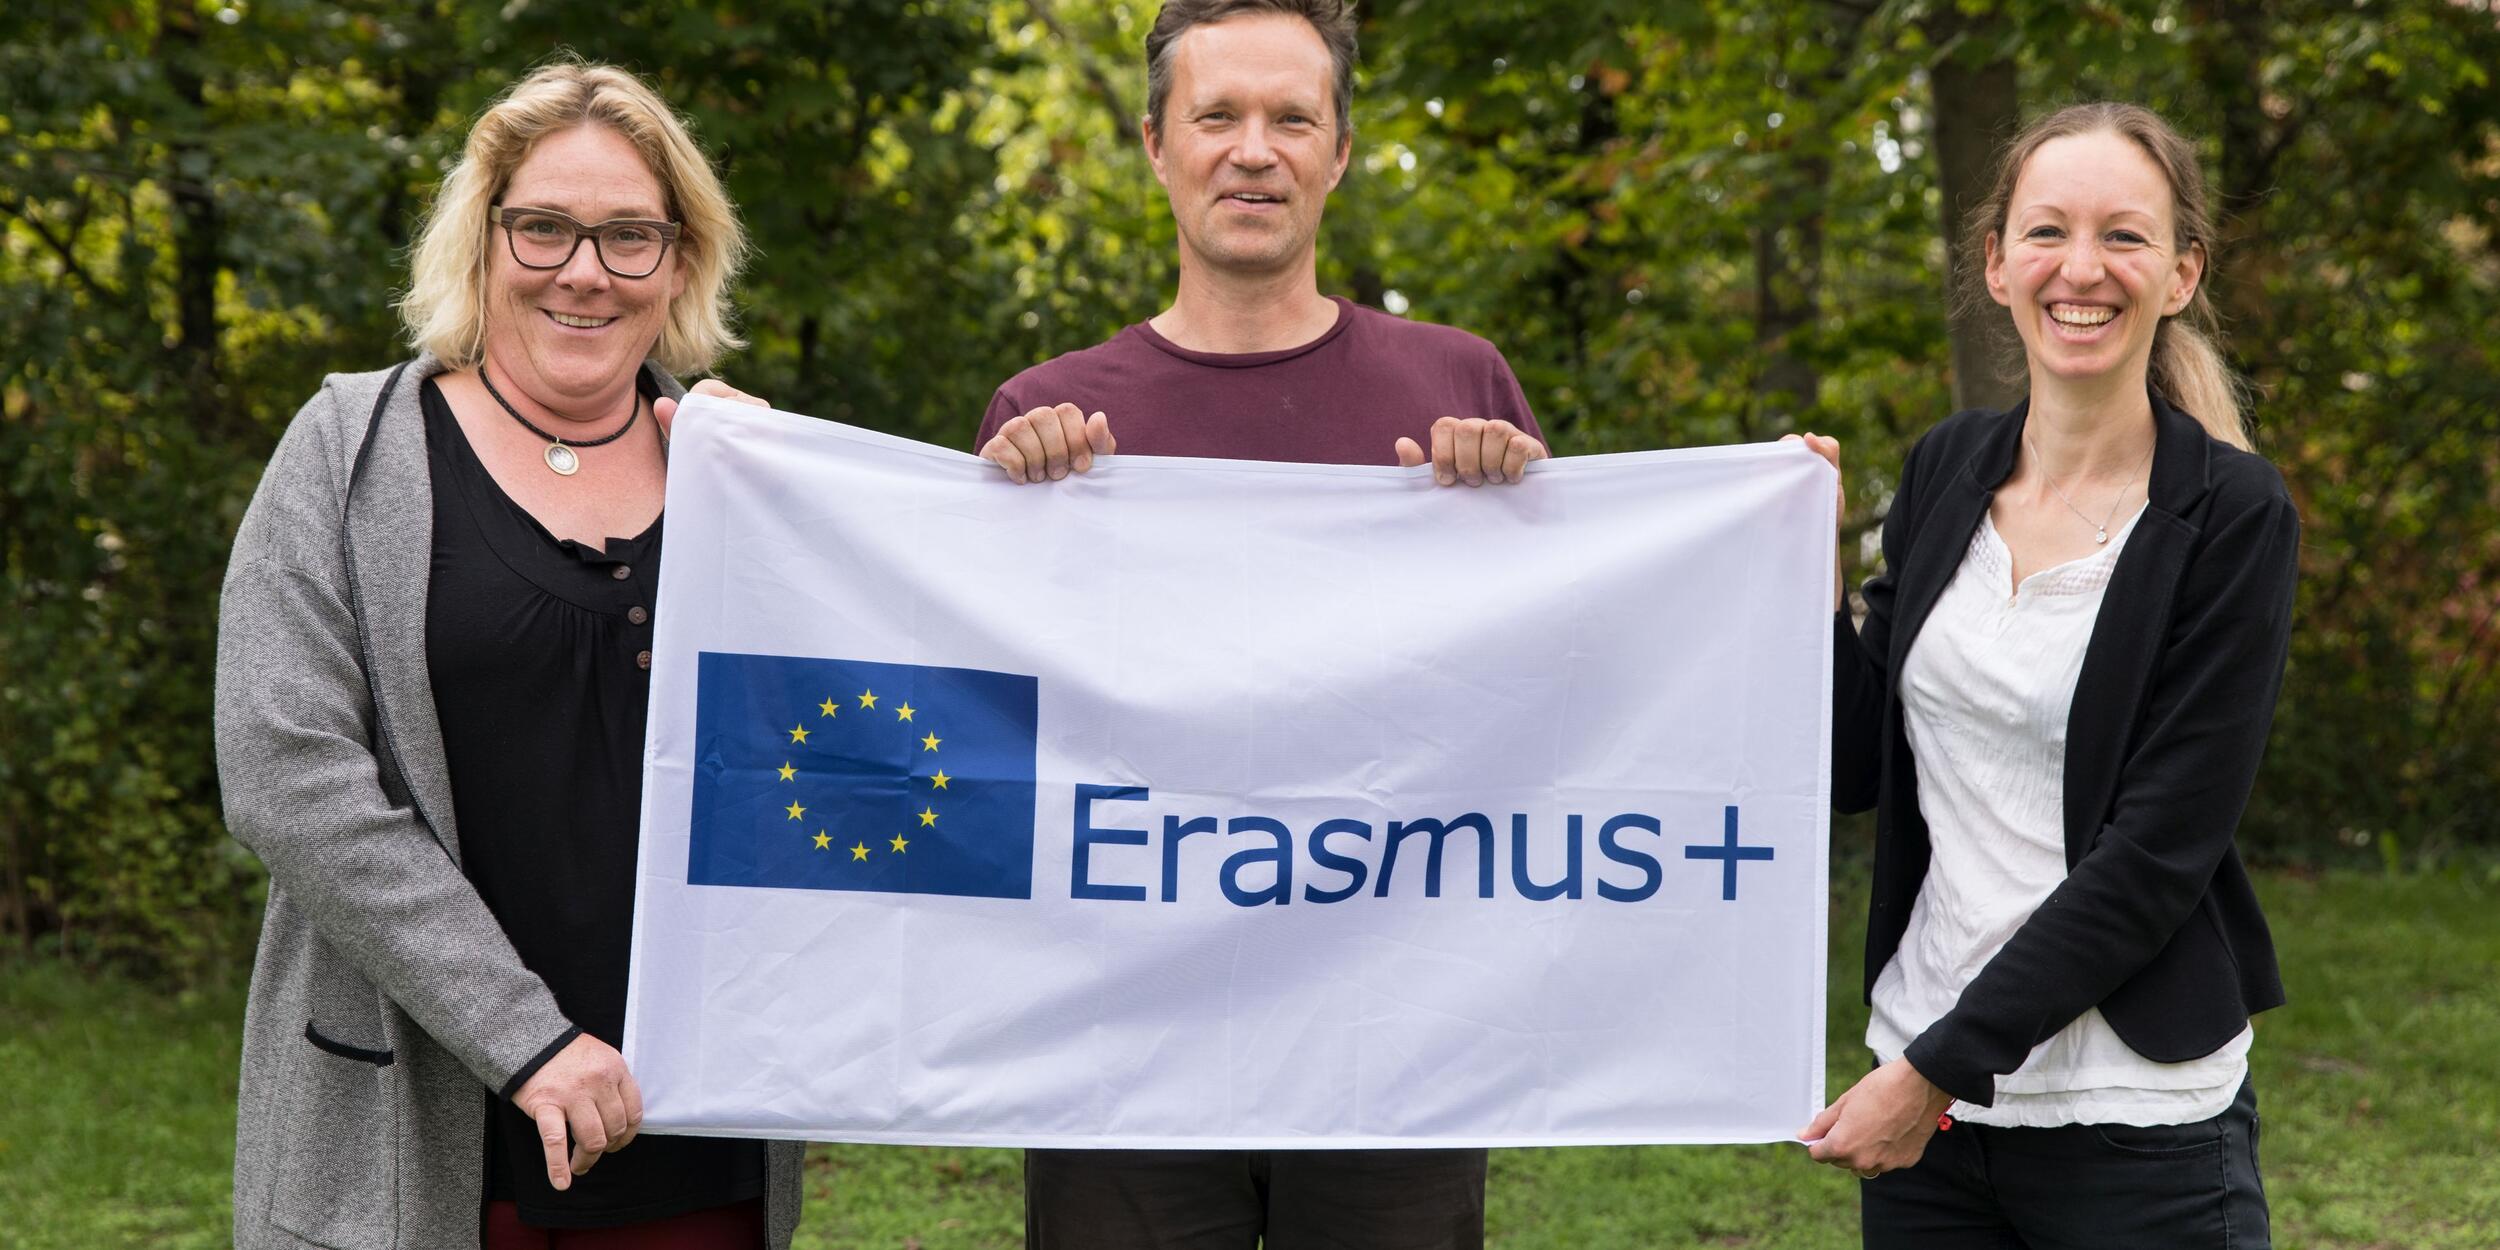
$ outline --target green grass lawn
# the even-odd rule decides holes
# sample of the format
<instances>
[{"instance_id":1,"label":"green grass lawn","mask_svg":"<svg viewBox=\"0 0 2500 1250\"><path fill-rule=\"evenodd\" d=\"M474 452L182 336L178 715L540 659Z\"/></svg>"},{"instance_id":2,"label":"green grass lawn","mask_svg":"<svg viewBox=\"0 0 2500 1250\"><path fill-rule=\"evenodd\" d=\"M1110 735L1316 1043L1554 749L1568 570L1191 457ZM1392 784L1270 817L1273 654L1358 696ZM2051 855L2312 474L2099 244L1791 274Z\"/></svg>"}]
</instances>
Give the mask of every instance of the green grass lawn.
<instances>
[{"instance_id":1,"label":"green grass lawn","mask_svg":"<svg viewBox=\"0 0 2500 1250\"><path fill-rule=\"evenodd\" d=\"M2280 1246L2386 1250L2487 1250L2500 1244L2500 886L2481 872L2421 876L2267 874L2259 881L2282 952L2293 1004L2262 1019L2254 1059L2262 1107L2264 1162ZM87 982L51 964L0 964L0 1244L32 1250L224 1245L230 1238L226 1205L240 993L167 996L119 981ZM1788 1147L1518 1149L1494 1153L1489 1216L1494 1243L1509 1250L1549 1247L1843 1247L1856 1245L1853 1183ZM800 1244L813 1249L1006 1247L1020 1244L1019 1162L1012 1151L835 1146L814 1151ZM1854 993L1859 903L1851 896L1835 904L1829 1077L1834 1094L1863 1070L1863 1009Z\"/></svg>"}]
</instances>

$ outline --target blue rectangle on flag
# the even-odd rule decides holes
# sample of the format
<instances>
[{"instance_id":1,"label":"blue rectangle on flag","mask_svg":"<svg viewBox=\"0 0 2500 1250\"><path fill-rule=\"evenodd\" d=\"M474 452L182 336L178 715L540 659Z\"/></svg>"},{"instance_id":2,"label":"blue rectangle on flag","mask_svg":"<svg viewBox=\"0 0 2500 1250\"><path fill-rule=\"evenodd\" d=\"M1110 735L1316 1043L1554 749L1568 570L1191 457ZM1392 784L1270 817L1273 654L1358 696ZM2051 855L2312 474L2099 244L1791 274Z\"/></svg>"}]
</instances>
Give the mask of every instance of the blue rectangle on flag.
<instances>
[{"instance_id":1,"label":"blue rectangle on flag","mask_svg":"<svg viewBox=\"0 0 2500 1250\"><path fill-rule=\"evenodd\" d=\"M970 669L702 651L699 660L688 878L689 884L912 893L1023 899L1031 898L1037 702L1035 677Z\"/></svg>"}]
</instances>

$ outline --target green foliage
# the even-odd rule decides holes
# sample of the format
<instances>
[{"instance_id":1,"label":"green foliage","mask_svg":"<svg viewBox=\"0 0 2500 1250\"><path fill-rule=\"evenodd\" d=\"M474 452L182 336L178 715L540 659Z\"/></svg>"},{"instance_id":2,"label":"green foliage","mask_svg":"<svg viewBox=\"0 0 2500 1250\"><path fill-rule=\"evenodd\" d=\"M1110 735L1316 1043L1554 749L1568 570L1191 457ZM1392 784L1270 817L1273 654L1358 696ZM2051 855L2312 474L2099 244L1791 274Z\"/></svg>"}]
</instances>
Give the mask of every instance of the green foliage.
<instances>
[{"instance_id":1,"label":"green foliage","mask_svg":"<svg viewBox=\"0 0 2500 1250\"><path fill-rule=\"evenodd\" d=\"M997 381L1159 309L1174 281L1173 229L1136 139L1151 0L853 0L692 5L551 0L155 0L103 7L38 1L0 15L0 692L0 934L184 976L238 960L256 872L219 829L206 697L223 552L269 446L321 373L400 357L391 311L414 218L479 106L559 46L644 71L695 120L759 244L739 298L750 349L723 366L733 380L793 408L942 443L964 444ZM2027 111L2100 94L2152 103L2203 139L2228 222L2215 280L2237 363L2261 387L2260 442L2290 480L2308 521L2301 623L2276 735L2243 840L2265 856L2423 859L2500 834L2500 489L2493 473L2500 417L2500 31L2488 4L2321 5L2304 0L1788 0L1775 4L1375 0L1366 9L1353 164L1323 228L1322 281L1331 290L1480 333L1504 347L1563 454L1835 432L1846 442L1852 535L1872 533L1906 444L1950 406L1932 66L2010 58Z\"/></svg>"}]
</instances>

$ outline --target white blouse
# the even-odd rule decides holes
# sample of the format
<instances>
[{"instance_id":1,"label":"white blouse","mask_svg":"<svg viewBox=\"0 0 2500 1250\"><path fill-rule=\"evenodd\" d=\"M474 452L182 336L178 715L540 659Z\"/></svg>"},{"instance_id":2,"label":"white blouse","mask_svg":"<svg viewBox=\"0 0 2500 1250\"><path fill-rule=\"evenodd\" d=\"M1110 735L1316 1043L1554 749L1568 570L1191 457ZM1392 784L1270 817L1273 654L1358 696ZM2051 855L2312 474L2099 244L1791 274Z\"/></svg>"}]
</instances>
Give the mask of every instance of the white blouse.
<instances>
[{"instance_id":1,"label":"white blouse","mask_svg":"<svg viewBox=\"0 0 2500 1250\"><path fill-rule=\"evenodd\" d=\"M1955 1005L1966 987L2065 876L2063 785L2067 721L2082 660L2114 565L2142 509L2103 549L2012 583L2012 557L1991 520L1983 522L1903 663L1900 696L1933 858L1898 949L1877 980L1866 1042L1887 1063ZM1955 1103L1949 1114L1982 1125L2035 1127L2082 1123L2175 1124L2211 1118L2229 1106L2245 1076L2248 1028L2210 1055L2176 1065L2152 1062L2127 1047L2095 1007L2035 1048L2016 1072L1998 1077L1993 1107Z\"/></svg>"}]
</instances>

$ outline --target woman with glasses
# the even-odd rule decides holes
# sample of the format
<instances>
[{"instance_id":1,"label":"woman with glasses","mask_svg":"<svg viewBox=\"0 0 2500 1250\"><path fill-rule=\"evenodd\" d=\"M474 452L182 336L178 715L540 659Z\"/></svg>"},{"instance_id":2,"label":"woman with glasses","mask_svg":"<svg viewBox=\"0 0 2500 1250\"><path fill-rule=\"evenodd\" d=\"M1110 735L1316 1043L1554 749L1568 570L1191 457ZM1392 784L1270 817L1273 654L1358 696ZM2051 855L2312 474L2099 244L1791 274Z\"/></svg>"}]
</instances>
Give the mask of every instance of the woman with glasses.
<instances>
[{"instance_id":1,"label":"woman with glasses","mask_svg":"<svg viewBox=\"0 0 2500 1250\"><path fill-rule=\"evenodd\" d=\"M282 438L238 533L221 608L216 734L229 826L268 866L271 886L246 1019L235 1178L237 1245L784 1247L798 1217L798 1144L666 1137L636 1142L641 1096L615 1045L622 1031L668 423L687 374L734 347L724 296L745 244L730 202L678 118L642 81L614 68L566 63L533 72L484 111L424 225L402 311L420 355L388 371L329 377Z\"/></svg>"}]
</instances>

